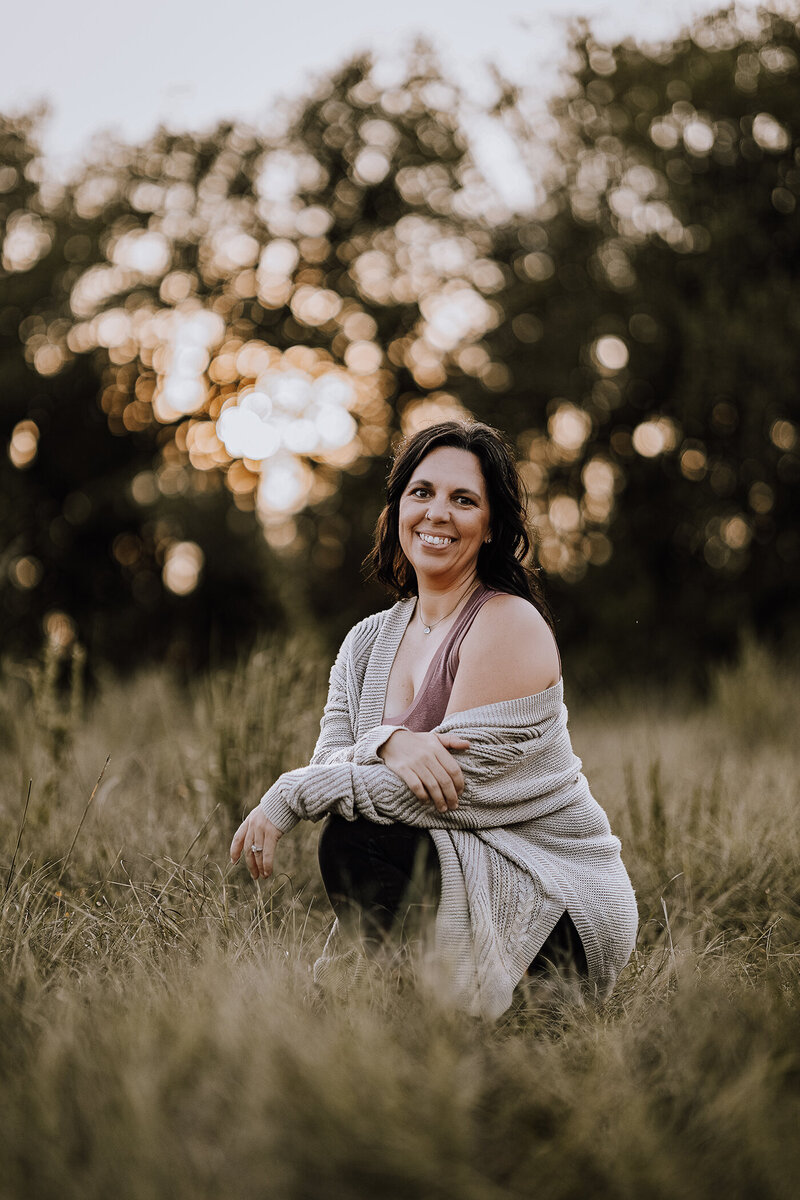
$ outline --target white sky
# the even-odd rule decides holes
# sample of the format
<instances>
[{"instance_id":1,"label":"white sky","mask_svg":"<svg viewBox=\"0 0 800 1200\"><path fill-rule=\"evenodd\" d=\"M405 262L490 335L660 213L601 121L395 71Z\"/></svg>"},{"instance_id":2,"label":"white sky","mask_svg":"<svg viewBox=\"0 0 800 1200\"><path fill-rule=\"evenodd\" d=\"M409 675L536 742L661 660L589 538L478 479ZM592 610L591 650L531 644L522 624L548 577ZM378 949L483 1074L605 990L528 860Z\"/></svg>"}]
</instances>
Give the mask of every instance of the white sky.
<instances>
[{"instance_id":1,"label":"white sky","mask_svg":"<svg viewBox=\"0 0 800 1200\"><path fill-rule=\"evenodd\" d=\"M557 80L557 66L564 53L568 18L585 14L598 35L617 39L631 34L647 41L673 36L692 15L726 6L723 0L481 0L337 0L222 0L140 0L134 5L106 0L80 0L73 6L61 0L19 0L4 13L0 113L14 113L46 100L53 109L42 136L45 151L54 169L65 170L89 151L92 134L109 129L131 142L146 138L160 122L175 128L202 129L231 116L259 126L278 97L301 97L313 78L333 72L355 53L370 48L381 63L404 58L415 36L423 34L436 46L445 75L463 88L477 109L494 96L486 62L495 62L507 77L545 98ZM502 139L475 126L470 132L481 168L510 199L515 191L514 168ZM740 8L757 7L748 0Z\"/></svg>"}]
</instances>

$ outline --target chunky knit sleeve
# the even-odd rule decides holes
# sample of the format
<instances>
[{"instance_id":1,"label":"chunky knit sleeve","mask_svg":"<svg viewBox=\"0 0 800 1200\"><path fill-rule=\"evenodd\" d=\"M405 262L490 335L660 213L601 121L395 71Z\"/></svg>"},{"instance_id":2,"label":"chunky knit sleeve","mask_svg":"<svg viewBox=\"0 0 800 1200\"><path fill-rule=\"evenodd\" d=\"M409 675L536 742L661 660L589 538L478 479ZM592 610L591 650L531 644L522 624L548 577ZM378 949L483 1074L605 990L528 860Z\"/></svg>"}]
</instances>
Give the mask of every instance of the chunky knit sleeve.
<instances>
[{"instance_id":1,"label":"chunky knit sleeve","mask_svg":"<svg viewBox=\"0 0 800 1200\"><path fill-rule=\"evenodd\" d=\"M346 764L362 765L381 762L377 752L397 726L380 725L357 738L354 731L363 681L359 676L359 664L363 665L385 614L379 613L360 622L349 631L342 644L331 668L327 698L320 724L320 732L309 766L298 770L310 771L314 768L340 766ZM290 775L297 776L297 771L280 777L260 800L262 810L282 831L287 832L307 813L293 811L284 801L285 785L277 786Z\"/></svg>"}]
</instances>

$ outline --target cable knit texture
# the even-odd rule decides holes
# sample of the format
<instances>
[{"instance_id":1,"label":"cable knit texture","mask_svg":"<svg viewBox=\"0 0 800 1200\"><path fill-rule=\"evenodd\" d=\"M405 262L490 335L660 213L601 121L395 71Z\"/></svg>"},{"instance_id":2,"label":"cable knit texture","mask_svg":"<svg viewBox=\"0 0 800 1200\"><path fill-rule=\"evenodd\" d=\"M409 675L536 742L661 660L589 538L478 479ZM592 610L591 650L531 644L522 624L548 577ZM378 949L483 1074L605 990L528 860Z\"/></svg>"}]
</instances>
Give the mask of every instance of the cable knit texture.
<instances>
[{"instance_id":1,"label":"cable knit texture","mask_svg":"<svg viewBox=\"0 0 800 1200\"><path fill-rule=\"evenodd\" d=\"M442 892L435 923L435 953L455 1002L472 1015L495 1019L510 1007L513 991L566 908L584 944L590 979L601 996L609 993L632 951L637 927L636 899L605 813L593 797L570 743L561 681L534 696L482 706L447 716L434 732L456 732L471 742L469 750L455 752L466 782L457 808L443 814L419 800L376 754L395 726L382 724L389 672L416 603L412 597L360 622L348 633L334 663L318 741L310 765L282 774L260 801L263 811L285 833L301 819L319 820L331 811L351 820L360 815L381 825L399 821L429 830L438 852L442 874ZM337 956L347 955L336 920L314 973L320 980Z\"/></svg>"}]
</instances>

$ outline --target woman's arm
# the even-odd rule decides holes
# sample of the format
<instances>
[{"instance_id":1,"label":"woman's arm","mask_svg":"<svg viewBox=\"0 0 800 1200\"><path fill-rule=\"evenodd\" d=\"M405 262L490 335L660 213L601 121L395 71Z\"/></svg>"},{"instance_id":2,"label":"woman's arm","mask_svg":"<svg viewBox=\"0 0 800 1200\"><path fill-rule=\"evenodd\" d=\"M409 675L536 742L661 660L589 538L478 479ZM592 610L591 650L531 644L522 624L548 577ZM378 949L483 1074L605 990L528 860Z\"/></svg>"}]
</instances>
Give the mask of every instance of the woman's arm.
<instances>
[{"instance_id":1,"label":"woman's arm","mask_svg":"<svg viewBox=\"0 0 800 1200\"><path fill-rule=\"evenodd\" d=\"M356 741L350 717L347 687L347 666L356 632L354 627L346 636L338 652L330 671L328 693L320 725L320 732L310 763L330 763L352 761Z\"/></svg>"},{"instance_id":2,"label":"woman's arm","mask_svg":"<svg viewBox=\"0 0 800 1200\"><path fill-rule=\"evenodd\" d=\"M461 751L469 748L470 742L457 733L416 732L400 726L377 748L374 758L383 762L403 781L417 798L424 803L432 803L439 813L456 808L465 785L463 773L459 764L449 751Z\"/></svg>"},{"instance_id":3,"label":"woman's arm","mask_svg":"<svg viewBox=\"0 0 800 1200\"><path fill-rule=\"evenodd\" d=\"M358 681L347 677L353 642L363 626L355 626L346 637L331 669L328 697L310 767L337 766L372 767L385 762L391 786L404 783L407 795L423 808L432 805L441 813L453 812L464 789L464 774L450 750L463 754L470 742L454 733L415 733L381 725L356 740L350 716L351 706L357 707L357 695L348 700L348 689L357 689ZM513 700L541 692L560 678L560 662L553 635L539 611L521 597L504 595L486 600L464 640L446 716L503 700ZM318 819L309 812L292 813L282 798L279 779L261 800L263 810L278 827L287 832L303 816ZM382 821L377 811L370 819Z\"/></svg>"},{"instance_id":4,"label":"woman's arm","mask_svg":"<svg viewBox=\"0 0 800 1200\"><path fill-rule=\"evenodd\" d=\"M447 730L447 718L436 735L456 732L468 739L471 747L458 755L465 785L458 808L442 813L423 801L387 766L353 764L313 765L282 774L260 801L262 812L283 832L302 819L318 820L331 811L351 820L359 814L378 824L401 822L427 828L488 829L531 819L562 804L564 786L575 786L582 765L572 752L566 732L566 711L562 706L537 726L488 728L476 725Z\"/></svg>"},{"instance_id":5,"label":"woman's arm","mask_svg":"<svg viewBox=\"0 0 800 1200\"><path fill-rule=\"evenodd\" d=\"M588 785L575 789L582 779L580 760L573 754L566 730L566 711L562 703L548 712L529 709L534 698L509 704L511 725L482 725L467 723L470 714L458 715L430 734L409 734L413 739L457 739L465 743L459 767L464 779L463 802L457 809L439 810L415 794L394 771L379 761L365 765L352 763L316 764L282 774L242 823L230 848L233 862L243 854L253 879L271 875L277 840L301 819L319 820L331 811L351 820L359 814L378 824L401 822L423 828L486 830L536 819L588 795ZM473 716L479 720L482 714L476 709Z\"/></svg>"}]
</instances>

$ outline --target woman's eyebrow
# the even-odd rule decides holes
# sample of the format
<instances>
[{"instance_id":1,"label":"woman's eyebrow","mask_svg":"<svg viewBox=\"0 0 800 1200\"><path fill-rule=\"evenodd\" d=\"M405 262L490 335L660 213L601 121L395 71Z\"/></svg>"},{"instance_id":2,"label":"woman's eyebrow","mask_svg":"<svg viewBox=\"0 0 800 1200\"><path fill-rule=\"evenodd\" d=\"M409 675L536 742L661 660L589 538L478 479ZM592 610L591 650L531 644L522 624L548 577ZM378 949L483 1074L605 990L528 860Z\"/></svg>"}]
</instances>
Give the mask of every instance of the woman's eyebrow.
<instances>
[{"instance_id":1,"label":"woman's eyebrow","mask_svg":"<svg viewBox=\"0 0 800 1200\"><path fill-rule=\"evenodd\" d=\"M458 487L453 490L453 494L460 493L466 494L480 500L480 495L469 488L463 487ZM411 487L424 486L431 489L434 485L430 481L423 479L413 479L408 486Z\"/></svg>"}]
</instances>

